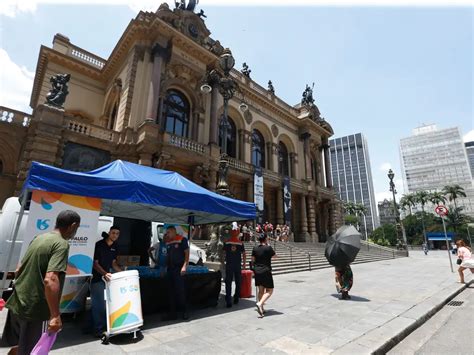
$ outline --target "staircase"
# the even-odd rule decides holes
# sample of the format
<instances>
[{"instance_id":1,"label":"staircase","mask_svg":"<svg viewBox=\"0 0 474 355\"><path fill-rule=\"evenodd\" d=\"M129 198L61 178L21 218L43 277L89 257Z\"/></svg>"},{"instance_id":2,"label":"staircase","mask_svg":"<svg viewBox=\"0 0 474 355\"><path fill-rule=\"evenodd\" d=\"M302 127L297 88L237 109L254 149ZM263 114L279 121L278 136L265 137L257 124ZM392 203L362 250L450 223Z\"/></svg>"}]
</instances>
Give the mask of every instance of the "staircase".
<instances>
[{"instance_id":1,"label":"staircase","mask_svg":"<svg viewBox=\"0 0 474 355\"><path fill-rule=\"evenodd\" d=\"M276 252L276 256L272 261L272 271L274 275L327 268L333 267L327 261L324 255L325 243L314 243L308 242L299 243L291 242L285 243L272 240L270 243ZM406 256L406 252L379 246L371 243L367 243L363 241L361 248L353 264L365 263L390 259ZM257 244L254 242L244 242L247 258L247 262L251 260L252 249ZM205 244L208 240L192 240L193 244L205 250Z\"/></svg>"}]
</instances>

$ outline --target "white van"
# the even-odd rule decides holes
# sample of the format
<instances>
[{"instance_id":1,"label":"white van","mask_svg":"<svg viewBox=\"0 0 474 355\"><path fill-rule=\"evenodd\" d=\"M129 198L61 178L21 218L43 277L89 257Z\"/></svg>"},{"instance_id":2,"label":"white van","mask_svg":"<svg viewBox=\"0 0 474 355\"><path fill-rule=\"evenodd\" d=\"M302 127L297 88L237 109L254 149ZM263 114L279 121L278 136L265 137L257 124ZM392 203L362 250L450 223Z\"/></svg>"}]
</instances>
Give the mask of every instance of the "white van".
<instances>
[{"instance_id":1,"label":"white van","mask_svg":"<svg viewBox=\"0 0 474 355\"><path fill-rule=\"evenodd\" d=\"M0 272L5 271L14 271L19 261L26 225L28 218L29 211L25 211L21 223L17 238L15 244L12 257L8 267L6 265L12 242L14 231L18 218L20 210L20 204L17 197L11 197L6 200L0 213ZM113 217L107 216L100 216L97 232L97 241L102 239L101 233L109 230L114 221ZM205 252L193 244L190 245L190 264L198 264L200 258L205 262ZM158 236L163 235L163 223L152 222L152 245L158 241Z\"/></svg>"}]
</instances>

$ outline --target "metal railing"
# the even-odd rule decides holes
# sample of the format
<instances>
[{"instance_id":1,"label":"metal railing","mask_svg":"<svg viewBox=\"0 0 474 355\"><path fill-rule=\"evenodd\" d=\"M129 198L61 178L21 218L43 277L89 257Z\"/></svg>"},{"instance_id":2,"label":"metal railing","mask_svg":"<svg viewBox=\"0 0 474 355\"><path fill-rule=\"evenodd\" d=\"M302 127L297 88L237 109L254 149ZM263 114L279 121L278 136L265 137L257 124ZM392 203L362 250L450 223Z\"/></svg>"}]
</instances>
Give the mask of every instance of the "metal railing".
<instances>
[{"instance_id":1,"label":"metal railing","mask_svg":"<svg viewBox=\"0 0 474 355\"><path fill-rule=\"evenodd\" d=\"M276 252L277 248L277 245L285 247L289 249L290 255L290 262L293 263L293 250L299 254L304 255L308 257L308 268L310 272L312 270L311 261L311 256L310 252L308 252L302 249L296 247L290 244L285 243L280 241L278 241L274 238L268 236L267 239L271 242L273 242L273 245Z\"/></svg>"}]
</instances>

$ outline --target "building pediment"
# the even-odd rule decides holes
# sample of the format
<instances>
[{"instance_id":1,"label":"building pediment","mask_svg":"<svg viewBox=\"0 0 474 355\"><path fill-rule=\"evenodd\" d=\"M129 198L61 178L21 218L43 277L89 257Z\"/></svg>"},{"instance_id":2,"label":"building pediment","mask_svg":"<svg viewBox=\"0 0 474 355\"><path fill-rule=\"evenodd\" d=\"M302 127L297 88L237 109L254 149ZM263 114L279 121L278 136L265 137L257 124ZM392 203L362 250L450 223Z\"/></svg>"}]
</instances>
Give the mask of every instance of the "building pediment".
<instances>
[{"instance_id":1,"label":"building pediment","mask_svg":"<svg viewBox=\"0 0 474 355\"><path fill-rule=\"evenodd\" d=\"M156 13L159 18L167 23L196 42L202 45L208 42L208 39L211 33L206 26L202 17L206 15L202 12L198 14L193 11L193 9L182 8L178 5L175 9L171 10L165 2L159 8Z\"/></svg>"}]
</instances>

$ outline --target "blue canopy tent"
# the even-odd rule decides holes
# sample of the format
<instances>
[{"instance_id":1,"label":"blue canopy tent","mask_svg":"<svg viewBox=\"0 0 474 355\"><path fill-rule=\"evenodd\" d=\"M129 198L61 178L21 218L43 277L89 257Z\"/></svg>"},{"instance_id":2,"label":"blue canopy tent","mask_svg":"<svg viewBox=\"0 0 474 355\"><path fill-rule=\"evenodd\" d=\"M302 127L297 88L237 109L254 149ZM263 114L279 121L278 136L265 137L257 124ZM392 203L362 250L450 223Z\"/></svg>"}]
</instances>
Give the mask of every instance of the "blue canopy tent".
<instances>
[{"instance_id":1,"label":"blue canopy tent","mask_svg":"<svg viewBox=\"0 0 474 355\"><path fill-rule=\"evenodd\" d=\"M243 220L253 220L256 216L256 209L255 204L229 198L210 191L194 183L177 173L117 160L95 170L83 173L66 170L35 162L33 162L23 186L21 201L21 208L15 229L9 254L7 260L7 265L9 265L26 203L27 192L37 190L100 198L102 201L101 214L110 216L121 217L178 224L205 224L229 222ZM2 277L1 290L5 288L7 272Z\"/></svg>"},{"instance_id":2,"label":"blue canopy tent","mask_svg":"<svg viewBox=\"0 0 474 355\"><path fill-rule=\"evenodd\" d=\"M84 173L69 171L39 163L33 162L22 190L38 190L83 196L101 198L102 202L101 214L113 216L181 224L203 224L216 223L255 219L256 211L255 204L229 198L210 191L194 183L175 172L157 169L124 161L117 160L95 170Z\"/></svg>"}]
</instances>

